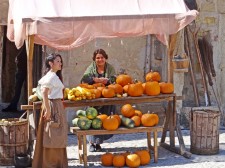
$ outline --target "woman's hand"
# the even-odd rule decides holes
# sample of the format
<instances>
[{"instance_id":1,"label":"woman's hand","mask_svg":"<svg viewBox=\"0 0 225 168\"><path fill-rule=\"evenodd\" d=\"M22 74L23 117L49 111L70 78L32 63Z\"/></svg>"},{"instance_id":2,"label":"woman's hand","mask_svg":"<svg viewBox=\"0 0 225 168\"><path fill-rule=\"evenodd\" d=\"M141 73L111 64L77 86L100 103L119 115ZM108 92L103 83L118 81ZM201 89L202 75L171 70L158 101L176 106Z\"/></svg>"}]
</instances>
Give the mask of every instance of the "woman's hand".
<instances>
[{"instance_id":1,"label":"woman's hand","mask_svg":"<svg viewBox=\"0 0 225 168\"><path fill-rule=\"evenodd\" d=\"M95 78L97 77L93 78L94 82L96 83L100 83L107 84L108 82L108 78L100 77L102 78Z\"/></svg>"},{"instance_id":2,"label":"woman's hand","mask_svg":"<svg viewBox=\"0 0 225 168\"><path fill-rule=\"evenodd\" d=\"M44 119L48 121L51 119L51 112L47 110L46 110L43 116Z\"/></svg>"}]
</instances>

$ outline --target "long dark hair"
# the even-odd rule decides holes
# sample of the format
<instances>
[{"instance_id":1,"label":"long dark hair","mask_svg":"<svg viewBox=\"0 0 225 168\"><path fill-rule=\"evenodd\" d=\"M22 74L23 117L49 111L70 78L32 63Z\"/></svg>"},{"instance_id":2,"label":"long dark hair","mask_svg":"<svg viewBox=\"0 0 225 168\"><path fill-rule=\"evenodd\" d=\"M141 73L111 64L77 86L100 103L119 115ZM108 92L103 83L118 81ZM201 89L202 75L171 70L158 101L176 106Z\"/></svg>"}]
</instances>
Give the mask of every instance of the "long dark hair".
<instances>
[{"instance_id":1,"label":"long dark hair","mask_svg":"<svg viewBox=\"0 0 225 168\"><path fill-rule=\"evenodd\" d=\"M58 57L60 57L62 64L62 66L63 68L63 61L61 55L56 53L52 53L50 54L46 57L45 64L45 70L44 74L47 74L51 68L49 64L49 62L52 62L52 64L54 60ZM56 73L56 74L63 83L62 73L62 67L61 69L60 71L59 69Z\"/></svg>"},{"instance_id":2,"label":"long dark hair","mask_svg":"<svg viewBox=\"0 0 225 168\"><path fill-rule=\"evenodd\" d=\"M96 58L97 53L98 54L102 54L105 59L108 59L108 55L106 53L103 49L98 49L94 51L92 59L93 59L94 62Z\"/></svg>"}]
</instances>

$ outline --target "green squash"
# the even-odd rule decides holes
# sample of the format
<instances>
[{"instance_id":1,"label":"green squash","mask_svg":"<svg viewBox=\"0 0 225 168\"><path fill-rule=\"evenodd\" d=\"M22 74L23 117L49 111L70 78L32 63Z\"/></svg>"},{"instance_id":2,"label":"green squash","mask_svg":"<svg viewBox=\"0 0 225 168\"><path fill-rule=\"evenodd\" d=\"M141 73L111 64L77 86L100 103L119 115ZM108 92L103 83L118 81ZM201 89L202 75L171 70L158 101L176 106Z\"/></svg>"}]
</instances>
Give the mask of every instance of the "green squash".
<instances>
[{"instance_id":1,"label":"green squash","mask_svg":"<svg viewBox=\"0 0 225 168\"><path fill-rule=\"evenodd\" d=\"M72 121L73 126L77 127L79 125L77 125L79 118L74 118Z\"/></svg>"},{"instance_id":2,"label":"green squash","mask_svg":"<svg viewBox=\"0 0 225 168\"><path fill-rule=\"evenodd\" d=\"M90 120L86 118L79 118L79 119L77 123L78 127L83 130L87 130L90 129L92 121L93 120Z\"/></svg>"},{"instance_id":3,"label":"green squash","mask_svg":"<svg viewBox=\"0 0 225 168\"><path fill-rule=\"evenodd\" d=\"M86 118L86 111L82 110L77 110L76 113L77 117L82 118Z\"/></svg>"},{"instance_id":4,"label":"green squash","mask_svg":"<svg viewBox=\"0 0 225 168\"><path fill-rule=\"evenodd\" d=\"M102 127L102 123L101 119L97 118L96 118L92 120L92 128L97 129L101 129Z\"/></svg>"},{"instance_id":5,"label":"green squash","mask_svg":"<svg viewBox=\"0 0 225 168\"><path fill-rule=\"evenodd\" d=\"M132 119L125 117L121 115L120 114L121 121L124 126L128 128L134 128L135 127L135 123Z\"/></svg>"},{"instance_id":6,"label":"green squash","mask_svg":"<svg viewBox=\"0 0 225 168\"><path fill-rule=\"evenodd\" d=\"M93 107L88 107L86 111L86 117L89 119L93 119L97 117L98 113L98 111Z\"/></svg>"}]
</instances>

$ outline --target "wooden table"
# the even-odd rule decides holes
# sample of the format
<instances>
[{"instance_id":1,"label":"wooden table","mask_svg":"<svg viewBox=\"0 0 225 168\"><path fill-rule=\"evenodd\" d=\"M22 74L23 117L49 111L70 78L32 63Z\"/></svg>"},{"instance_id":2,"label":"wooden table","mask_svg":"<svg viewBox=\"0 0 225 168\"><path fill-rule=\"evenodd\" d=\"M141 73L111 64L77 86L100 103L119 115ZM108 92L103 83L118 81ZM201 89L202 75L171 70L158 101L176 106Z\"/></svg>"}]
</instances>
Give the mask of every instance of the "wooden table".
<instances>
[{"instance_id":1,"label":"wooden table","mask_svg":"<svg viewBox=\"0 0 225 168\"><path fill-rule=\"evenodd\" d=\"M92 130L94 129L88 130L82 130L77 127L71 127L70 130L73 133L77 135L78 141L78 151L79 159L80 163L84 162L84 167L87 167L87 148L86 135L97 135L116 134L123 134L138 133L143 132L147 133L147 140L148 150L151 156L151 149L154 153L154 162L157 163L158 161L158 143L157 139L158 135L158 132L160 132L164 129L163 128L162 126L156 126L154 127L143 127L127 128L121 127L118 129L114 131L100 130ZM154 143L154 144L152 147L151 142L151 133L153 133Z\"/></svg>"},{"instance_id":2,"label":"wooden table","mask_svg":"<svg viewBox=\"0 0 225 168\"><path fill-rule=\"evenodd\" d=\"M133 97L111 98L101 98L89 100L71 101L68 100L64 101L65 106L68 107L74 107L91 106L112 105L124 104L128 103L133 104L143 103L158 102L168 102L168 107L166 111L166 116L162 134L161 141L160 145L165 148L169 150L179 154L187 158L191 158L191 153L187 151L186 151L179 123L177 120L176 105L176 94L161 94L157 96L146 96L146 95L139 97ZM36 111L36 109L40 109L41 107L42 102L34 102L33 105L23 105L21 106L22 110L32 110ZM169 133L169 144L165 143L166 135L168 131ZM175 133L177 133L178 142L178 146L179 147L175 146Z\"/></svg>"}]
</instances>

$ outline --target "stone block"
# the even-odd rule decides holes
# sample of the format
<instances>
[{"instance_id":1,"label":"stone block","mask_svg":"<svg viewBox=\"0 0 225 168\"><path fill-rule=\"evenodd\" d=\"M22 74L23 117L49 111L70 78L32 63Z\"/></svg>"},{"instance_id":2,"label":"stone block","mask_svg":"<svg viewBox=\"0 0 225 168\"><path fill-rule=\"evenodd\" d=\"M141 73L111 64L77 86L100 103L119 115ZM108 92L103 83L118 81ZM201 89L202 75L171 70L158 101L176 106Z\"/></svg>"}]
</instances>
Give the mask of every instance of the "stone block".
<instances>
[{"instance_id":1,"label":"stone block","mask_svg":"<svg viewBox=\"0 0 225 168\"><path fill-rule=\"evenodd\" d=\"M217 9L219 13L224 14L225 14L225 1L223 0L217 0Z\"/></svg>"}]
</instances>

